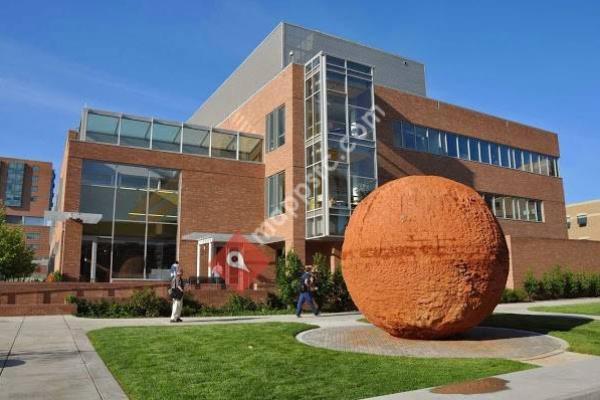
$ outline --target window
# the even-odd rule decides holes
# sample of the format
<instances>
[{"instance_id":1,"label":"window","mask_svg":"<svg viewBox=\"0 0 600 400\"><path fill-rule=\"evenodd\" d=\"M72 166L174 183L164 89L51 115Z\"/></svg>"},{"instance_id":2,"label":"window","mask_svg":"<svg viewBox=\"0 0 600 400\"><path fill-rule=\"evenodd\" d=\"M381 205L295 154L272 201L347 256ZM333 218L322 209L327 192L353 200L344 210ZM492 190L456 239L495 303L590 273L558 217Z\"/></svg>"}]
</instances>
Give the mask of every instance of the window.
<instances>
[{"instance_id":1,"label":"window","mask_svg":"<svg viewBox=\"0 0 600 400\"><path fill-rule=\"evenodd\" d=\"M420 151L426 151L428 150L428 146L427 129L425 128L420 126L416 126L415 133L416 149Z\"/></svg>"},{"instance_id":2,"label":"window","mask_svg":"<svg viewBox=\"0 0 600 400\"><path fill-rule=\"evenodd\" d=\"M180 152L181 135L182 127L181 125L175 125L155 122L153 126L152 137L152 148L154 149L170 151L176 152Z\"/></svg>"},{"instance_id":3,"label":"window","mask_svg":"<svg viewBox=\"0 0 600 400\"><path fill-rule=\"evenodd\" d=\"M571 221L570 216L567 216L566 222L567 228L568 229L572 228L571 227Z\"/></svg>"},{"instance_id":4,"label":"window","mask_svg":"<svg viewBox=\"0 0 600 400\"><path fill-rule=\"evenodd\" d=\"M33 193L37 193L39 189L39 187L37 186L32 186L31 188L31 192Z\"/></svg>"},{"instance_id":5,"label":"window","mask_svg":"<svg viewBox=\"0 0 600 400\"><path fill-rule=\"evenodd\" d=\"M282 105L267 115L266 120L267 144L267 151L271 151L281 146L285 143L285 105Z\"/></svg>"},{"instance_id":6,"label":"window","mask_svg":"<svg viewBox=\"0 0 600 400\"><path fill-rule=\"evenodd\" d=\"M23 222L23 217L21 216L10 215L6 215L6 222L9 224L14 224L21 225Z\"/></svg>"},{"instance_id":7,"label":"window","mask_svg":"<svg viewBox=\"0 0 600 400\"><path fill-rule=\"evenodd\" d=\"M445 153L444 149L444 145L445 141L443 135L438 131L434 129L428 128L428 140L429 152L431 153L440 155Z\"/></svg>"},{"instance_id":8,"label":"window","mask_svg":"<svg viewBox=\"0 0 600 400\"><path fill-rule=\"evenodd\" d=\"M327 123L328 133L332 134L345 135L346 133L346 106L345 102L346 96L334 93L335 92L327 92L327 116L328 118Z\"/></svg>"},{"instance_id":9,"label":"window","mask_svg":"<svg viewBox=\"0 0 600 400\"><path fill-rule=\"evenodd\" d=\"M413 124L405 121L403 121L402 124L403 147L410 149L415 149L415 131L414 133L415 128Z\"/></svg>"},{"instance_id":10,"label":"window","mask_svg":"<svg viewBox=\"0 0 600 400\"><path fill-rule=\"evenodd\" d=\"M481 157L481 162L489 164L490 162L490 152L489 143L484 141L480 141Z\"/></svg>"},{"instance_id":11,"label":"window","mask_svg":"<svg viewBox=\"0 0 600 400\"><path fill-rule=\"evenodd\" d=\"M270 217L285 213L285 172L281 172L267 178L267 216Z\"/></svg>"},{"instance_id":12,"label":"window","mask_svg":"<svg viewBox=\"0 0 600 400\"><path fill-rule=\"evenodd\" d=\"M183 131L183 143L182 147L183 153L202 155L209 156L209 151L210 133L208 129L203 129L195 128L184 126Z\"/></svg>"},{"instance_id":13,"label":"window","mask_svg":"<svg viewBox=\"0 0 600 400\"><path fill-rule=\"evenodd\" d=\"M479 140L470 138L469 141L469 150L470 160L479 162L480 161L479 152Z\"/></svg>"},{"instance_id":14,"label":"window","mask_svg":"<svg viewBox=\"0 0 600 400\"><path fill-rule=\"evenodd\" d=\"M121 121L120 136L120 145L145 148L150 148L151 124L149 121L145 121L127 118L123 118Z\"/></svg>"},{"instance_id":15,"label":"window","mask_svg":"<svg viewBox=\"0 0 600 400\"><path fill-rule=\"evenodd\" d=\"M578 214L577 217L577 223L579 227L583 227L587 226L588 221L587 214Z\"/></svg>"},{"instance_id":16,"label":"window","mask_svg":"<svg viewBox=\"0 0 600 400\"><path fill-rule=\"evenodd\" d=\"M402 136L402 122L400 121L394 121L393 124L393 143L394 147L399 148L403 147Z\"/></svg>"},{"instance_id":17,"label":"window","mask_svg":"<svg viewBox=\"0 0 600 400\"><path fill-rule=\"evenodd\" d=\"M506 146L502 145L498 147L500 148L501 161L501 166L508 168L510 168L512 164L511 155L510 149Z\"/></svg>"},{"instance_id":18,"label":"window","mask_svg":"<svg viewBox=\"0 0 600 400\"><path fill-rule=\"evenodd\" d=\"M262 140L259 138L253 137L246 135L240 134L239 139L239 160L247 161L262 162Z\"/></svg>"},{"instance_id":19,"label":"window","mask_svg":"<svg viewBox=\"0 0 600 400\"><path fill-rule=\"evenodd\" d=\"M25 164L21 162L8 162L4 201L4 205L11 207L22 207L23 195L23 186L25 174Z\"/></svg>"},{"instance_id":20,"label":"window","mask_svg":"<svg viewBox=\"0 0 600 400\"><path fill-rule=\"evenodd\" d=\"M223 158L236 159L237 155L237 135L233 133L226 132L213 129L212 134L211 142L212 146L212 157L218 157Z\"/></svg>"},{"instance_id":21,"label":"window","mask_svg":"<svg viewBox=\"0 0 600 400\"><path fill-rule=\"evenodd\" d=\"M39 197L37 196L31 196L30 201L33 202L37 202L39 199Z\"/></svg>"},{"instance_id":22,"label":"window","mask_svg":"<svg viewBox=\"0 0 600 400\"><path fill-rule=\"evenodd\" d=\"M26 239L29 240L39 240L41 235L37 232L27 232L26 235Z\"/></svg>"},{"instance_id":23,"label":"window","mask_svg":"<svg viewBox=\"0 0 600 400\"><path fill-rule=\"evenodd\" d=\"M517 169L523 169L523 162L522 155L522 151L518 149L514 149L514 168Z\"/></svg>"},{"instance_id":24,"label":"window","mask_svg":"<svg viewBox=\"0 0 600 400\"><path fill-rule=\"evenodd\" d=\"M118 141L119 118L114 116L103 115L90 112L87 115L86 138L87 141L116 144Z\"/></svg>"},{"instance_id":25,"label":"window","mask_svg":"<svg viewBox=\"0 0 600 400\"><path fill-rule=\"evenodd\" d=\"M457 139L456 135L448 133L446 133L447 155L451 157L458 157Z\"/></svg>"},{"instance_id":26,"label":"window","mask_svg":"<svg viewBox=\"0 0 600 400\"><path fill-rule=\"evenodd\" d=\"M27 216L23 217L23 223L24 225L35 226L43 226L45 225L45 221L43 217L30 217Z\"/></svg>"},{"instance_id":27,"label":"window","mask_svg":"<svg viewBox=\"0 0 600 400\"><path fill-rule=\"evenodd\" d=\"M33 174L38 174L40 170L40 167L38 166L33 166L32 169Z\"/></svg>"},{"instance_id":28,"label":"window","mask_svg":"<svg viewBox=\"0 0 600 400\"><path fill-rule=\"evenodd\" d=\"M491 163L498 166L501 165L500 160L499 146L498 145L494 143L490 143L490 147Z\"/></svg>"},{"instance_id":29,"label":"window","mask_svg":"<svg viewBox=\"0 0 600 400\"><path fill-rule=\"evenodd\" d=\"M466 137L462 136L458 136L458 148L459 158L467 160L469 159L469 151L468 140Z\"/></svg>"}]
</instances>

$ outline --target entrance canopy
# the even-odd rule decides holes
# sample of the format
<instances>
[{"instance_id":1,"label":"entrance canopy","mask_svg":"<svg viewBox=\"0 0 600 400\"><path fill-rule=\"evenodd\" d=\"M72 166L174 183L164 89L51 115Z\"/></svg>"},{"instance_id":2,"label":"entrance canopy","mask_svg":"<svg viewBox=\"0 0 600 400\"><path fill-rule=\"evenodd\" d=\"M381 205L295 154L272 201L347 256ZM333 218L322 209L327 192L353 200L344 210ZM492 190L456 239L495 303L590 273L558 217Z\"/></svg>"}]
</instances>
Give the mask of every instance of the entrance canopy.
<instances>
[{"instance_id":1,"label":"entrance canopy","mask_svg":"<svg viewBox=\"0 0 600 400\"><path fill-rule=\"evenodd\" d=\"M44 218L49 221L56 222L60 221L73 220L79 221L85 224L97 224L102 218L102 214L85 213L73 212L49 211L44 211Z\"/></svg>"},{"instance_id":2,"label":"entrance canopy","mask_svg":"<svg viewBox=\"0 0 600 400\"><path fill-rule=\"evenodd\" d=\"M229 241L234 234L230 233L201 232L200 232L194 232L183 236L183 240L186 240L202 242L208 242L225 243ZM268 236L256 233L242 235L249 243L264 244L268 244L285 241L283 237L275 236Z\"/></svg>"}]
</instances>

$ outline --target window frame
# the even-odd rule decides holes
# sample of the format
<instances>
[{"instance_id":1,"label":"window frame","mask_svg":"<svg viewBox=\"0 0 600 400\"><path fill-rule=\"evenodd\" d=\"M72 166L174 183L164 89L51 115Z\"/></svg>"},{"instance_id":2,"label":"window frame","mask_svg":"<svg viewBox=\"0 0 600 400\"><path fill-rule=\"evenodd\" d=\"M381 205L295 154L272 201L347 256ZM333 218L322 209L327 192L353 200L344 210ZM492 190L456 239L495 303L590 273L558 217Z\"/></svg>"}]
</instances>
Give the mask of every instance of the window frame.
<instances>
[{"instance_id":1,"label":"window frame","mask_svg":"<svg viewBox=\"0 0 600 400\"><path fill-rule=\"evenodd\" d=\"M265 205L265 217L270 218L285 214L286 210L285 203L286 194L285 185L285 170L283 170L271 175L266 178L265 193L266 200ZM279 193L283 193L281 199L275 199L275 204L271 204L272 194L274 194L274 198L278 196Z\"/></svg>"},{"instance_id":2,"label":"window frame","mask_svg":"<svg viewBox=\"0 0 600 400\"><path fill-rule=\"evenodd\" d=\"M286 116L285 103L278 106L265 116L265 126L266 138L265 151L268 152L274 151L285 144L286 129L285 124Z\"/></svg>"}]
</instances>

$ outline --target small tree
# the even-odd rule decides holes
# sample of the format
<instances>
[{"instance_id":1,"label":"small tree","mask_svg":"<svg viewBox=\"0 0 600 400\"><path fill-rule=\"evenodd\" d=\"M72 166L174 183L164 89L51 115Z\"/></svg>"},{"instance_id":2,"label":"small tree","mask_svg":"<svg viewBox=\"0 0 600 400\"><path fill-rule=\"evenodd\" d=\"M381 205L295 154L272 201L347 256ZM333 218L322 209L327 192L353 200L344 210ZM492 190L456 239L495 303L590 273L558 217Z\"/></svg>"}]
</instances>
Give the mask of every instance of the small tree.
<instances>
[{"instance_id":1,"label":"small tree","mask_svg":"<svg viewBox=\"0 0 600 400\"><path fill-rule=\"evenodd\" d=\"M301 261L297 254L292 250L289 250L286 255L278 258L276 269L276 281L278 289L279 297L284 304L288 306L288 308L293 307L299 295L300 289L300 277L304 269Z\"/></svg>"},{"instance_id":2,"label":"small tree","mask_svg":"<svg viewBox=\"0 0 600 400\"><path fill-rule=\"evenodd\" d=\"M24 233L20 227L10 227L6 222L5 209L0 203L0 279L5 280L22 279L31 275L35 271L35 266L32 262L35 252L26 245Z\"/></svg>"},{"instance_id":3,"label":"small tree","mask_svg":"<svg viewBox=\"0 0 600 400\"><path fill-rule=\"evenodd\" d=\"M324 255L320 253L315 253L313 256L313 274L315 278L317 289L314 295L315 299L320 309L327 302L331 294L332 285L330 268Z\"/></svg>"},{"instance_id":4,"label":"small tree","mask_svg":"<svg viewBox=\"0 0 600 400\"><path fill-rule=\"evenodd\" d=\"M356 307L352 300L343 277L341 264L339 265L331 276L331 286L329 304L331 311L347 311L356 310Z\"/></svg>"}]
</instances>

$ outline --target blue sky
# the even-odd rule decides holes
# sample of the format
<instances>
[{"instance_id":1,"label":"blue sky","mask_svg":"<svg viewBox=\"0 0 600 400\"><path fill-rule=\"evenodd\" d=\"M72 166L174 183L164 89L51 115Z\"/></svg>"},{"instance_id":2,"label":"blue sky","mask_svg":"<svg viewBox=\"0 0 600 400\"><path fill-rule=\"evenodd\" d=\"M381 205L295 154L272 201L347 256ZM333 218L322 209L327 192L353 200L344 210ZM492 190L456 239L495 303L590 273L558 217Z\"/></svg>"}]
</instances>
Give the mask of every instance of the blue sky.
<instances>
[{"instance_id":1,"label":"blue sky","mask_svg":"<svg viewBox=\"0 0 600 400\"><path fill-rule=\"evenodd\" d=\"M382 2L348 1L202 1L33 1L3 2L0 18L0 154L15 157L52 160L58 170L68 128L78 126L81 107L88 106L176 120L186 120L264 37L282 20L312 28L363 43L425 63L428 96L560 133L561 167L568 202L600 198L599 175L600 125L600 1L386 1Z\"/></svg>"}]
</instances>

